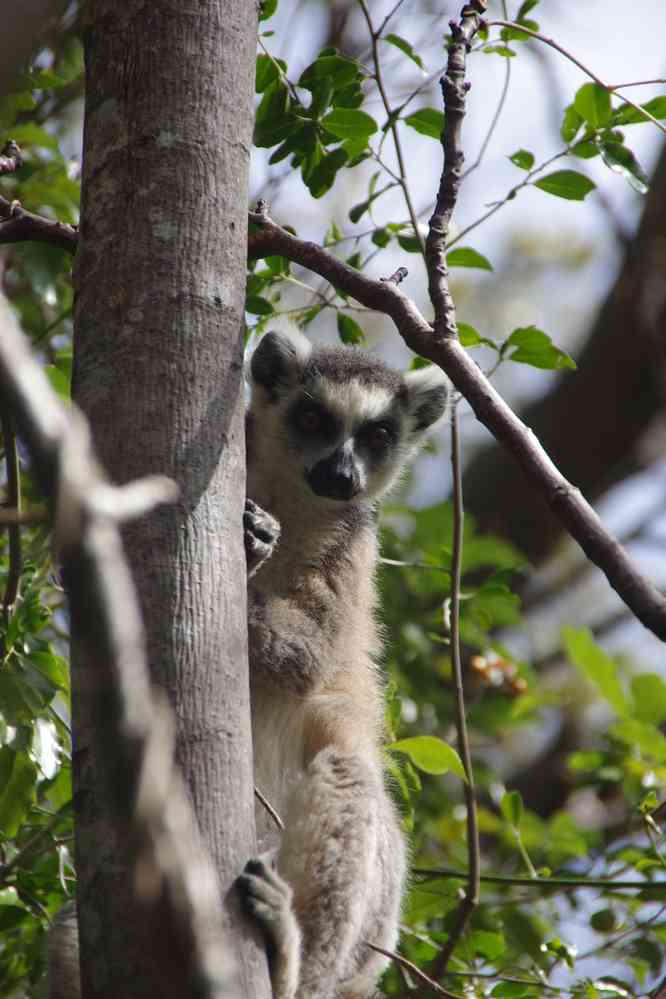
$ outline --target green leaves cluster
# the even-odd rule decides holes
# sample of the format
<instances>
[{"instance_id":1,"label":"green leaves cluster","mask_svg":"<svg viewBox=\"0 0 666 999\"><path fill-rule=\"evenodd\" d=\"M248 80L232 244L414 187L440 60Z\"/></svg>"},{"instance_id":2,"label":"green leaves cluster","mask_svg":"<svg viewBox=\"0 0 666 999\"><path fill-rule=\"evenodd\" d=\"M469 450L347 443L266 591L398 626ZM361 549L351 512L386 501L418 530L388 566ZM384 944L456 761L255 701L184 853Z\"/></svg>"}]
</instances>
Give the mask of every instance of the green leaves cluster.
<instances>
[{"instance_id":1,"label":"green leaves cluster","mask_svg":"<svg viewBox=\"0 0 666 999\"><path fill-rule=\"evenodd\" d=\"M266 54L259 55L257 61L256 90L263 95L257 109L255 127L255 145L268 148L277 147L268 161L273 164L291 156L291 166L300 169L304 181L313 197L319 198L331 188L338 170L359 160L364 155L369 137L377 131L377 124L371 116L359 108L363 100L361 85L365 77L356 62L340 54L334 49L324 49L302 74L294 87L286 77L286 64Z\"/></svg>"}]
</instances>

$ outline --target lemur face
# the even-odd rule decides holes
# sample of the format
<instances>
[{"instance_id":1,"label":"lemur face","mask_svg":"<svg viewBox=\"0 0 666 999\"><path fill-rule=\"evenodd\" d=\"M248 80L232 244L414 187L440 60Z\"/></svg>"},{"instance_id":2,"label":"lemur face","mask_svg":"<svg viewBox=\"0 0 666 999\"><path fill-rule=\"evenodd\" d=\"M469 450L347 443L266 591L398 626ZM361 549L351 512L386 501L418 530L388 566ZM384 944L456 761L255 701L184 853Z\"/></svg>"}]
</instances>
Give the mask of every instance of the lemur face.
<instances>
[{"instance_id":1,"label":"lemur face","mask_svg":"<svg viewBox=\"0 0 666 999\"><path fill-rule=\"evenodd\" d=\"M444 414L449 393L447 379L438 368L426 368L402 376L366 352L357 349L314 347L297 330L266 333L252 356L250 368L253 386L250 411L261 426L260 438L267 438L269 450L256 458L272 468L278 477L327 501L348 502L364 498L376 499L390 487L409 457L422 442L429 428Z\"/></svg>"}]
</instances>

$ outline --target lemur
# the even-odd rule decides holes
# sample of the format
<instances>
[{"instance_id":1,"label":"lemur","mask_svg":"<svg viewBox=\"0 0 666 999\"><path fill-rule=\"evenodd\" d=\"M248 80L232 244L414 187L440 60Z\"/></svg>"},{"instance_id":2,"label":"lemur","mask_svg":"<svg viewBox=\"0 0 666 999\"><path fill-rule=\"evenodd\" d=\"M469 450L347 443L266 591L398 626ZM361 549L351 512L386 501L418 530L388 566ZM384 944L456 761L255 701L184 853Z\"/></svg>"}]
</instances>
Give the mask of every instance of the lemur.
<instances>
[{"instance_id":1,"label":"lemur","mask_svg":"<svg viewBox=\"0 0 666 999\"><path fill-rule=\"evenodd\" d=\"M284 832L274 844L274 823L258 804L257 824L260 846L273 849L248 863L239 883L247 908L260 921L268 939L274 999L367 999L388 960L366 943L394 949L406 868L406 849L396 812L385 786L382 743L384 699L378 664L381 653L374 578L378 555L376 517L378 504L446 409L449 382L438 368L424 368L401 375L368 353L355 348L315 347L296 329L265 332L250 361L251 399L247 415L248 471L244 525L248 570L248 621L255 783L284 821Z\"/></svg>"},{"instance_id":2,"label":"lemur","mask_svg":"<svg viewBox=\"0 0 666 999\"><path fill-rule=\"evenodd\" d=\"M406 866L406 849L396 812L385 786L382 750L384 701L379 669L381 642L376 616L377 506L447 407L448 381L438 368L425 368L401 375L361 349L316 347L295 329L265 332L249 363L252 393L247 415L248 475L244 527L248 572L248 618L255 784L281 816L285 827L281 837L263 806L257 806L257 826L261 856L248 862L238 882L246 905L267 932L274 999L367 999L372 995L386 959L366 944L394 949ZM49 939L50 999L79 997L77 916L71 904L60 913Z\"/></svg>"}]
</instances>

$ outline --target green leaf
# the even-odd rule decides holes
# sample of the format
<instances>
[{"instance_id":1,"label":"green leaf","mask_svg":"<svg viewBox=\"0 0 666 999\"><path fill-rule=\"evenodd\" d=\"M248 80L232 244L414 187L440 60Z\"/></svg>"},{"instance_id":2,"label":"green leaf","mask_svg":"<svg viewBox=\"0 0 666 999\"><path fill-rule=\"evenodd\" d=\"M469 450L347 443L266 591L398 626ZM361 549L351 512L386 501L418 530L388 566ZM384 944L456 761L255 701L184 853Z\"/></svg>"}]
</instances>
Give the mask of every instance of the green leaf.
<instances>
[{"instance_id":1,"label":"green leaf","mask_svg":"<svg viewBox=\"0 0 666 999\"><path fill-rule=\"evenodd\" d=\"M304 70L298 82L298 86L311 90L322 81L326 80L331 84L334 91L345 88L362 76L356 62L338 54L322 55Z\"/></svg>"},{"instance_id":2,"label":"green leaf","mask_svg":"<svg viewBox=\"0 0 666 999\"><path fill-rule=\"evenodd\" d=\"M604 126L611 120L611 99L609 91L595 83L590 82L582 85L577 92L574 98L573 106L580 116L594 129Z\"/></svg>"},{"instance_id":3,"label":"green leaf","mask_svg":"<svg viewBox=\"0 0 666 999\"><path fill-rule=\"evenodd\" d=\"M591 138L584 138L574 144L570 150L571 154L582 159L590 159L599 155L600 151L598 144Z\"/></svg>"},{"instance_id":4,"label":"green leaf","mask_svg":"<svg viewBox=\"0 0 666 999\"><path fill-rule=\"evenodd\" d=\"M596 932L605 933L613 932L617 926L617 920L614 911L609 908L604 908L593 913L590 918L590 924Z\"/></svg>"},{"instance_id":5,"label":"green leaf","mask_svg":"<svg viewBox=\"0 0 666 999\"><path fill-rule=\"evenodd\" d=\"M33 123L26 122L12 127L11 136L21 147L26 148L31 146L44 148L54 151L58 151L58 140L45 129Z\"/></svg>"},{"instance_id":6,"label":"green leaf","mask_svg":"<svg viewBox=\"0 0 666 999\"><path fill-rule=\"evenodd\" d=\"M315 168L303 177L310 192L315 199L324 195L331 187L339 170L347 164L348 154L344 148L337 148L323 156Z\"/></svg>"},{"instance_id":7,"label":"green leaf","mask_svg":"<svg viewBox=\"0 0 666 999\"><path fill-rule=\"evenodd\" d=\"M638 720L658 725L666 720L666 684L660 676L654 673L643 673L633 677L631 681L631 689L634 701L634 710Z\"/></svg>"},{"instance_id":8,"label":"green leaf","mask_svg":"<svg viewBox=\"0 0 666 999\"><path fill-rule=\"evenodd\" d=\"M500 809L504 817L512 826L517 828L522 820L524 809L522 798L519 791L513 790L504 793L500 803Z\"/></svg>"},{"instance_id":9,"label":"green leaf","mask_svg":"<svg viewBox=\"0 0 666 999\"><path fill-rule=\"evenodd\" d=\"M611 729L611 734L629 746L639 748L644 755L654 758L658 763L666 763L666 737L653 725L633 719L627 718L614 725Z\"/></svg>"},{"instance_id":10,"label":"green leaf","mask_svg":"<svg viewBox=\"0 0 666 999\"><path fill-rule=\"evenodd\" d=\"M506 941L501 933L482 930L474 930L469 934L468 943L473 953L492 961L502 955L506 949Z\"/></svg>"},{"instance_id":11,"label":"green leaf","mask_svg":"<svg viewBox=\"0 0 666 999\"><path fill-rule=\"evenodd\" d=\"M585 628L563 628L563 640L567 657L589 680L593 682L618 715L625 718L630 712L630 705L618 676L618 670L614 661L595 643L591 632Z\"/></svg>"},{"instance_id":12,"label":"green leaf","mask_svg":"<svg viewBox=\"0 0 666 999\"><path fill-rule=\"evenodd\" d=\"M420 134L431 137L440 142L444 127L444 113L438 110L430 107L423 107L402 119L408 126L412 128Z\"/></svg>"},{"instance_id":13,"label":"green leaf","mask_svg":"<svg viewBox=\"0 0 666 999\"><path fill-rule=\"evenodd\" d=\"M257 295L251 295L247 297L245 305L245 310L252 315L272 315L274 311L274 307L268 300L261 296Z\"/></svg>"},{"instance_id":14,"label":"green leaf","mask_svg":"<svg viewBox=\"0 0 666 999\"><path fill-rule=\"evenodd\" d=\"M397 240L401 248L407 252L417 253L421 253L421 244L410 225L405 233L398 232L397 236Z\"/></svg>"},{"instance_id":15,"label":"green leaf","mask_svg":"<svg viewBox=\"0 0 666 999\"><path fill-rule=\"evenodd\" d=\"M450 771L465 781L465 772L458 753L450 746L442 740L433 736L424 735L403 739L389 745L389 749L404 753L411 759L415 766L427 773L439 775Z\"/></svg>"},{"instance_id":16,"label":"green leaf","mask_svg":"<svg viewBox=\"0 0 666 999\"><path fill-rule=\"evenodd\" d=\"M354 206L349 213L349 218L352 223L358 222L363 215L370 207L375 200L388 190L395 186L395 182L390 182L379 190L375 191L364 201Z\"/></svg>"},{"instance_id":17,"label":"green leaf","mask_svg":"<svg viewBox=\"0 0 666 999\"><path fill-rule=\"evenodd\" d=\"M563 140L567 143L571 143L583 123L583 118L575 108L573 104L565 108L562 123L560 129L560 133Z\"/></svg>"},{"instance_id":18,"label":"green leaf","mask_svg":"<svg viewBox=\"0 0 666 999\"><path fill-rule=\"evenodd\" d=\"M388 245L392 237L390 232L386 227L382 227L375 230L372 235L371 240L374 244L381 248L383 248Z\"/></svg>"},{"instance_id":19,"label":"green leaf","mask_svg":"<svg viewBox=\"0 0 666 999\"><path fill-rule=\"evenodd\" d=\"M649 190L649 180L632 151L620 142L602 140L599 144L601 155L604 162L610 169L622 175L632 188L643 195Z\"/></svg>"},{"instance_id":20,"label":"green leaf","mask_svg":"<svg viewBox=\"0 0 666 999\"><path fill-rule=\"evenodd\" d=\"M494 999L525 999L532 994L529 986L525 984L512 982L501 982L493 988L490 994Z\"/></svg>"},{"instance_id":21,"label":"green leaf","mask_svg":"<svg viewBox=\"0 0 666 999\"><path fill-rule=\"evenodd\" d=\"M355 320L345 313L338 311L337 316L337 327L339 336L343 343L352 345L363 343L365 338L363 330Z\"/></svg>"},{"instance_id":22,"label":"green leaf","mask_svg":"<svg viewBox=\"0 0 666 999\"><path fill-rule=\"evenodd\" d=\"M446 257L446 262L449 267L461 267L476 268L490 271L494 270L487 258L472 248L466 247L459 247L449 252Z\"/></svg>"},{"instance_id":23,"label":"green leaf","mask_svg":"<svg viewBox=\"0 0 666 999\"><path fill-rule=\"evenodd\" d=\"M532 170L535 160L534 154L524 149L519 149L509 157L510 161L519 168L526 171Z\"/></svg>"},{"instance_id":24,"label":"green leaf","mask_svg":"<svg viewBox=\"0 0 666 999\"><path fill-rule=\"evenodd\" d=\"M508 59L514 57L518 54L506 45L495 44L484 46L482 51L487 54L497 54ZM517 40L522 40L528 37L524 33L520 33L515 30L510 30L511 37Z\"/></svg>"},{"instance_id":25,"label":"green leaf","mask_svg":"<svg viewBox=\"0 0 666 999\"><path fill-rule=\"evenodd\" d=\"M259 21L263 21L268 19L273 16L277 9L278 4L278 0L260 0L259 11Z\"/></svg>"},{"instance_id":26,"label":"green leaf","mask_svg":"<svg viewBox=\"0 0 666 999\"><path fill-rule=\"evenodd\" d=\"M527 14L539 4L539 0L524 0L520 8L516 17L516 21L519 22L523 21Z\"/></svg>"},{"instance_id":27,"label":"green leaf","mask_svg":"<svg viewBox=\"0 0 666 999\"><path fill-rule=\"evenodd\" d=\"M596 186L589 178L579 172L570 170L560 170L546 176L534 182L534 186L546 192L565 199L582 201Z\"/></svg>"},{"instance_id":28,"label":"green leaf","mask_svg":"<svg viewBox=\"0 0 666 999\"><path fill-rule=\"evenodd\" d=\"M611 122L613 126L622 126L632 124L643 123L649 120L636 109L628 105L623 105L613 112ZM666 119L666 96L658 96L639 106L658 120Z\"/></svg>"},{"instance_id":29,"label":"green leaf","mask_svg":"<svg viewBox=\"0 0 666 999\"><path fill-rule=\"evenodd\" d=\"M263 93L269 85L279 78L280 75L278 65L284 72L288 65L282 60L272 58L265 54L257 55L256 66L255 89L257 93Z\"/></svg>"},{"instance_id":30,"label":"green leaf","mask_svg":"<svg viewBox=\"0 0 666 999\"><path fill-rule=\"evenodd\" d=\"M412 60L420 69L424 70L423 62L420 56L414 52L412 45L400 36L391 33L385 36L384 36L382 40L398 48Z\"/></svg>"},{"instance_id":31,"label":"green leaf","mask_svg":"<svg viewBox=\"0 0 666 999\"><path fill-rule=\"evenodd\" d=\"M524 363L544 370L576 369L576 364L568 354L554 345L548 335L534 326L515 329L502 346L501 351L503 355L511 346L516 348L509 356L510 360L520 363Z\"/></svg>"},{"instance_id":32,"label":"green leaf","mask_svg":"<svg viewBox=\"0 0 666 999\"><path fill-rule=\"evenodd\" d=\"M497 345L491 340L480 335L476 329L469 324L462 322L458 322L458 332L460 341L463 346L467 348L482 345L490 347L497 352Z\"/></svg>"},{"instance_id":33,"label":"green leaf","mask_svg":"<svg viewBox=\"0 0 666 999\"><path fill-rule=\"evenodd\" d=\"M0 749L0 770L5 776L0 792L0 828L9 839L15 836L23 821L26 812L35 795L35 786L37 778L37 768L25 752L18 752L6 745Z\"/></svg>"},{"instance_id":34,"label":"green leaf","mask_svg":"<svg viewBox=\"0 0 666 999\"><path fill-rule=\"evenodd\" d=\"M281 80L277 79L266 87L261 101L257 109L255 122L254 139L255 145L262 147L270 147L281 142L292 132L300 126L298 119L290 112L290 99L287 89Z\"/></svg>"},{"instance_id":35,"label":"green leaf","mask_svg":"<svg viewBox=\"0 0 666 999\"><path fill-rule=\"evenodd\" d=\"M359 139L368 137L377 131L377 125L374 119L364 111L356 109L335 108L321 121L325 128L340 139Z\"/></svg>"}]
</instances>

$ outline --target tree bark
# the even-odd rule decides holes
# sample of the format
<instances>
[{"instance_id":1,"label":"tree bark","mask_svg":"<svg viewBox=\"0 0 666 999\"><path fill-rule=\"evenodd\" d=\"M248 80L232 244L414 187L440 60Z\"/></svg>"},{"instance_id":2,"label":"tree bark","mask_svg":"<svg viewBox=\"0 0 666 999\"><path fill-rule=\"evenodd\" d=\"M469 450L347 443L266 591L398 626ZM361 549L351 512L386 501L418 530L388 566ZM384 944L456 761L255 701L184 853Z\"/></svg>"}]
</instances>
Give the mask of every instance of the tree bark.
<instances>
[{"instance_id":1,"label":"tree bark","mask_svg":"<svg viewBox=\"0 0 666 999\"><path fill-rule=\"evenodd\" d=\"M637 235L628 247L617 280L597 316L588 339L577 360L579 371L561 376L553 391L527 408L520 418L531 427L563 475L592 500L626 475L636 463L636 447L658 412L666 407L666 298L663 275L666 265L666 146L655 172ZM482 527L508 535L533 561L542 560L557 539L562 527L528 483L509 451L494 444L476 455L464 475L465 507L477 517Z\"/></svg>"},{"instance_id":2,"label":"tree bark","mask_svg":"<svg viewBox=\"0 0 666 999\"><path fill-rule=\"evenodd\" d=\"M193 800L202 835L218 871L231 957L239 964L239 992L260 999L270 994L261 942L241 920L232 883L254 848L253 776L247 667L245 568L241 526L244 495L242 328L249 146L251 135L256 26L256 5L239 0L197 2L91 0L85 9L86 91L81 239L76 260L75 398L90 420L97 452L114 481L123 482L153 471L171 476L181 488L179 501L127 527L124 535L144 614L152 681L168 693L177 721L177 756ZM94 654L73 634L73 720L82 977L84 998L109 999L186 995L178 981L179 957L150 951L159 928L147 925L136 902L130 847L103 787L104 760L95 739L90 692L96 679Z\"/></svg>"}]
</instances>

